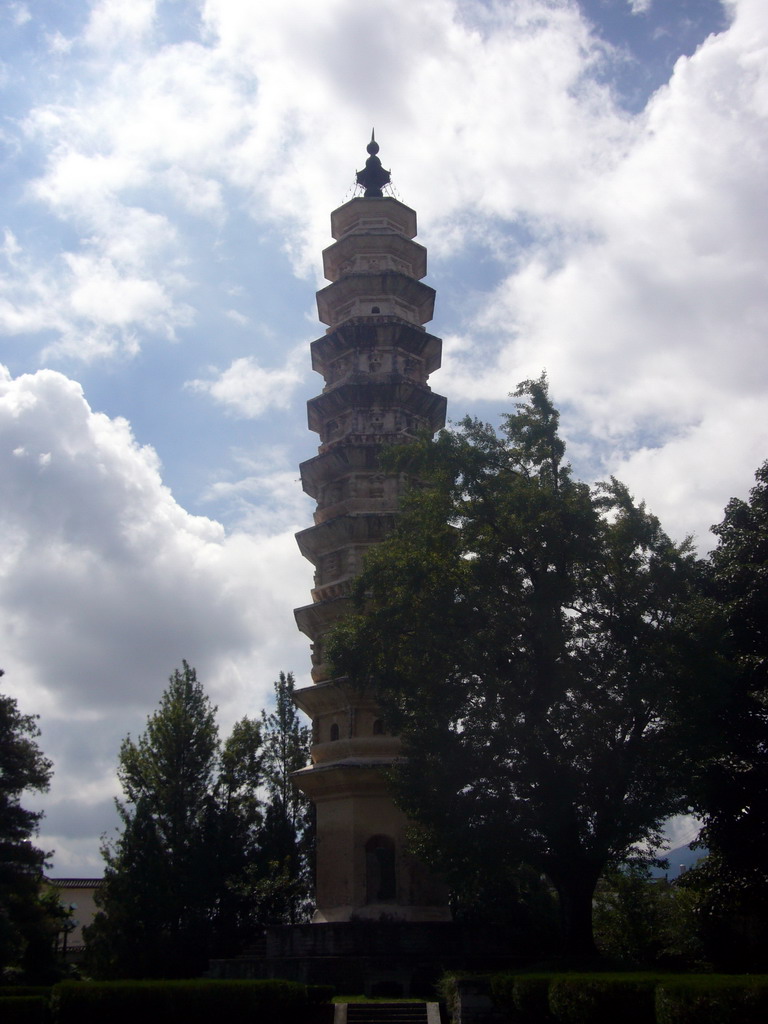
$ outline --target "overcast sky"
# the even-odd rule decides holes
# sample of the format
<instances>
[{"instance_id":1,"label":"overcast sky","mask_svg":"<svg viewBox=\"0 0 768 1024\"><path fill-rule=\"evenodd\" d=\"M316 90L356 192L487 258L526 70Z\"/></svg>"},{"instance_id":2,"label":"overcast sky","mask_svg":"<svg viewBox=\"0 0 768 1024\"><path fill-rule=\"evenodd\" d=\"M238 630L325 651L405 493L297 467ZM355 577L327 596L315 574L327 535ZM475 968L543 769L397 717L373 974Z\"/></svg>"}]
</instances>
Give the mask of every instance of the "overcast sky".
<instances>
[{"instance_id":1,"label":"overcast sky","mask_svg":"<svg viewBox=\"0 0 768 1024\"><path fill-rule=\"evenodd\" d=\"M496 424L517 382L547 369L578 476L593 481L615 473L658 514L674 538L693 532L703 553L728 498L746 494L767 451L768 15L764 0L279 0L7 0L0 9L2 207L0 301L0 657L4 688L41 719L43 748L56 765L41 842L55 851L54 875L100 875L98 836L114 826L115 764L121 737L139 732L181 658L195 665L227 728L243 714L259 714L281 668L308 682L308 642L296 631L292 609L308 601L313 569L298 553L292 534L311 523L312 502L301 493L297 466L316 451L317 437L307 431L305 403L323 384L310 368L309 342L323 332L314 305L331 210L351 197L373 124L398 198L416 209L438 299L431 331L444 338L444 367L431 378L456 420L468 411Z\"/></svg>"}]
</instances>

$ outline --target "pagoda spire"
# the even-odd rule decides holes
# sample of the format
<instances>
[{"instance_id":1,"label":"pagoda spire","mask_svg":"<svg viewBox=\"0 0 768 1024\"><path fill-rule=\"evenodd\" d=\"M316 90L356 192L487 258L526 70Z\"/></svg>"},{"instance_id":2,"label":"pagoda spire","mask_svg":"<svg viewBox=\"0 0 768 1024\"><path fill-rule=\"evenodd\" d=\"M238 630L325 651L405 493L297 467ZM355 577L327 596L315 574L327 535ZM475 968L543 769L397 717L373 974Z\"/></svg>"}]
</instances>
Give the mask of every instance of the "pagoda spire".
<instances>
[{"instance_id":1,"label":"pagoda spire","mask_svg":"<svg viewBox=\"0 0 768 1024\"><path fill-rule=\"evenodd\" d=\"M390 172L384 169L378 156L379 146L375 139L375 129L372 129L371 140L366 148L369 156L362 171L358 171L356 177L357 184L365 189L363 198L383 198L382 188L390 183L391 177Z\"/></svg>"}]
</instances>

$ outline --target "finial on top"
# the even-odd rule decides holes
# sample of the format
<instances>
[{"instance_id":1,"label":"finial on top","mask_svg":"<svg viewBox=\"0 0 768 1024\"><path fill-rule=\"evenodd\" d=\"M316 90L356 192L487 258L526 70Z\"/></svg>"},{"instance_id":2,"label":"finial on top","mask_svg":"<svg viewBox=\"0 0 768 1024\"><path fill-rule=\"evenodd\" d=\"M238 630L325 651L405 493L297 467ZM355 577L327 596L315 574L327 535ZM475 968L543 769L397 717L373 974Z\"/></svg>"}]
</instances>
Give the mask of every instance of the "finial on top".
<instances>
[{"instance_id":1,"label":"finial on top","mask_svg":"<svg viewBox=\"0 0 768 1024\"><path fill-rule=\"evenodd\" d=\"M390 172L383 169L381 162L377 155L379 146L375 139L375 130L372 130L371 140L367 146L367 151L370 155L366 161L364 170L357 172L356 180L358 185L365 189L364 198L383 198L382 187L390 183Z\"/></svg>"}]
</instances>

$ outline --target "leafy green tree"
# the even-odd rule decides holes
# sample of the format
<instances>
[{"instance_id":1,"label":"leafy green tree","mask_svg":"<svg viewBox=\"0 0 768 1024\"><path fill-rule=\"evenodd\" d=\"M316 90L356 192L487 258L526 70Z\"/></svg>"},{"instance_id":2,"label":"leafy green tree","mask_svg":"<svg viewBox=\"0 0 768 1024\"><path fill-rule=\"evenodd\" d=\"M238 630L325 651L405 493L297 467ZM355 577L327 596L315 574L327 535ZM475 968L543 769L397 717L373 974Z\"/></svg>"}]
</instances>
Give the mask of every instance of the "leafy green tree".
<instances>
[{"instance_id":1,"label":"leafy green tree","mask_svg":"<svg viewBox=\"0 0 768 1024\"><path fill-rule=\"evenodd\" d=\"M727 505L722 522L712 528L719 541L711 556L712 590L723 615L724 645L732 669L730 699L719 719L720 749L703 774L698 806L705 820L700 840L711 852L708 858L685 883L699 888L702 900L701 917L709 955L723 966L740 965L763 970L767 961L762 952L768 943L768 867L763 853L768 845L768 814L765 807L768 788L768 461L759 468L748 500L732 499Z\"/></svg>"},{"instance_id":2,"label":"leafy green tree","mask_svg":"<svg viewBox=\"0 0 768 1024\"><path fill-rule=\"evenodd\" d=\"M251 871L256 916L265 923L295 923L307 919L312 909L312 871L314 847L314 807L294 784L291 777L293 773L305 767L309 761L310 729L302 724L293 700L295 684L293 673L281 673L274 685L275 703L272 712L262 711L261 727L263 740L263 770L267 796L258 861Z\"/></svg>"},{"instance_id":3,"label":"leafy green tree","mask_svg":"<svg viewBox=\"0 0 768 1024\"><path fill-rule=\"evenodd\" d=\"M637 864L628 864L610 870L601 879L596 890L594 904L595 933L600 951L631 966L673 968L679 970L700 969L706 965L699 927L699 899L697 893L675 881L671 882L664 877L652 877L647 867Z\"/></svg>"},{"instance_id":4,"label":"leafy green tree","mask_svg":"<svg viewBox=\"0 0 768 1024\"><path fill-rule=\"evenodd\" d=\"M232 955L240 951L253 934L256 922L247 903L239 897L232 882L246 876L257 855L263 827L263 807L258 792L263 783L261 726L259 721L245 717L235 724L231 733L222 746L218 781L216 787L209 832L215 845L209 853L215 853L215 865L218 881L212 906L214 922L213 945L219 955Z\"/></svg>"},{"instance_id":5,"label":"leafy green tree","mask_svg":"<svg viewBox=\"0 0 768 1024\"><path fill-rule=\"evenodd\" d=\"M117 804L122 823L122 834L101 848L106 862L105 879L97 898L101 911L86 934L91 968L100 976L182 976L199 974L216 945L233 943L245 925L228 882L244 870L255 852L261 813L255 793L261 778L260 729L258 723L245 719L237 724L221 750L215 712L193 669L184 661L182 671L175 671L157 709L136 743L128 736L120 748L118 775L126 800Z\"/></svg>"},{"instance_id":6,"label":"leafy green tree","mask_svg":"<svg viewBox=\"0 0 768 1024\"><path fill-rule=\"evenodd\" d=\"M460 866L454 859L449 866L450 904L454 920L477 930L499 947L524 948L532 958L545 958L558 951L558 919L556 898L551 885L544 876L526 864L503 862L491 857L482 862L465 857ZM412 841L412 849L423 862L429 862L431 849L421 850L418 842Z\"/></svg>"},{"instance_id":7,"label":"leafy green tree","mask_svg":"<svg viewBox=\"0 0 768 1024\"><path fill-rule=\"evenodd\" d=\"M36 716L22 714L13 698L0 694L0 971L15 970L28 980L49 980L55 972L54 947L57 925L55 916L43 894L43 871L47 854L32 843L43 813L28 810L20 804L24 791L47 792L53 765L41 752L36 741L40 734Z\"/></svg>"},{"instance_id":8,"label":"leafy green tree","mask_svg":"<svg viewBox=\"0 0 768 1024\"><path fill-rule=\"evenodd\" d=\"M375 691L390 727L402 736L408 760L398 771L397 795L404 809L428 830L435 865L449 872L467 863L495 862L507 871L524 862L548 877L558 893L566 950L585 956L593 953L592 900L597 880L608 864L620 862L637 842L657 843L661 822L687 805L686 787L695 753L694 732L710 708L715 680L697 596L702 570L687 544L674 545L643 505L636 505L625 487L615 480L591 488L572 479L545 377L520 385L516 413L505 416L500 436L478 420L390 454L388 468L408 473L422 482L410 491L395 535L371 551L356 587L357 613L339 626L330 648L336 671Z\"/></svg>"}]
</instances>

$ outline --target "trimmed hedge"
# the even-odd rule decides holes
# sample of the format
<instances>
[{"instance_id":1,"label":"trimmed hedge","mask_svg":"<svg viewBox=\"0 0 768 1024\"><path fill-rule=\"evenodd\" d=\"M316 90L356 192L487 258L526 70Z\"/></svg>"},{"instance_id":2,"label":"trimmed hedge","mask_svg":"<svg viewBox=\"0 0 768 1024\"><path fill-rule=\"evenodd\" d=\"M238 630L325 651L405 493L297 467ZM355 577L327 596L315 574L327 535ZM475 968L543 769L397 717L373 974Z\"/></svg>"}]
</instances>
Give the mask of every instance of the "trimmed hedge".
<instances>
[{"instance_id":1,"label":"trimmed hedge","mask_svg":"<svg viewBox=\"0 0 768 1024\"><path fill-rule=\"evenodd\" d=\"M551 1021L548 998L550 985L553 974L540 974L516 975L511 974L495 975L491 977L491 992L494 1003L508 1013L511 1022L525 1024Z\"/></svg>"},{"instance_id":2,"label":"trimmed hedge","mask_svg":"<svg viewBox=\"0 0 768 1024\"><path fill-rule=\"evenodd\" d=\"M64 982L54 987L51 1003L53 1020L56 1024L130 1024L152 1020L183 1020L185 1024L209 1024L213 1020L250 1020L255 1024L279 1020L285 1024L302 1024L308 1017L309 1005L306 987L300 983L277 980L201 980L162 981Z\"/></svg>"},{"instance_id":3,"label":"trimmed hedge","mask_svg":"<svg viewBox=\"0 0 768 1024\"><path fill-rule=\"evenodd\" d=\"M656 1024L762 1024L768 1021L768 980L765 976L747 977L735 977L723 976L703 977L694 976L685 978L677 977L659 981L656 992Z\"/></svg>"},{"instance_id":4,"label":"trimmed hedge","mask_svg":"<svg viewBox=\"0 0 768 1024\"><path fill-rule=\"evenodd\" d=\"M328 1003L332 1000L336 993L335 985L306 985L307 996L308 1002L313 1005Z\"/></svg>"},{"instance_id":5,"label":"trimmed hedge","mask_svg":"<svg viewBox=\"0 0 768 1024\"><path fill-rule=\"evenodd\" d=\"M0 995L0 1020L5 1024L49 1024L50 1019L49 1002L47 996L37 995L17 995Z\"/></svg>"},{"instance_id":6,"label":"trimmed hedge","mask_svg":"<svg viewBox=\"0 0 768 1024\"><path fill-rule=\"evenodd\" d=\"M5 985L0 987L0 997L39 996L47 998L51 996L52 986L34 985Z\"/></svg>"},{"instance_id":7,"label":"trimmed hedge","mask_svg":"<svg viewBox=\"0 0 768 1024\"><path fill-rule=\"evenodd\" d=\"M510 1024L766 1024L768 1020L768 976L661 975L636 973L596 974L559 973L537 974L496 974L488 978L495 1007L504 1011Z\"/></svg>"},{"instance_id":8,"label":"trimmed hedge","mask_svg":"<svg viewBox=\"0 0 768 1024\"><path fill-rule=\"evenodd\" d=\"M616 1024L617 1020L624 1024L655 1024L655 979L645 979L603 975L595 976L583 975L578 977L561 977L553 979L549 989L549 1007L553 1017L560 1024Z\"/></svg>"}]
</instances>

